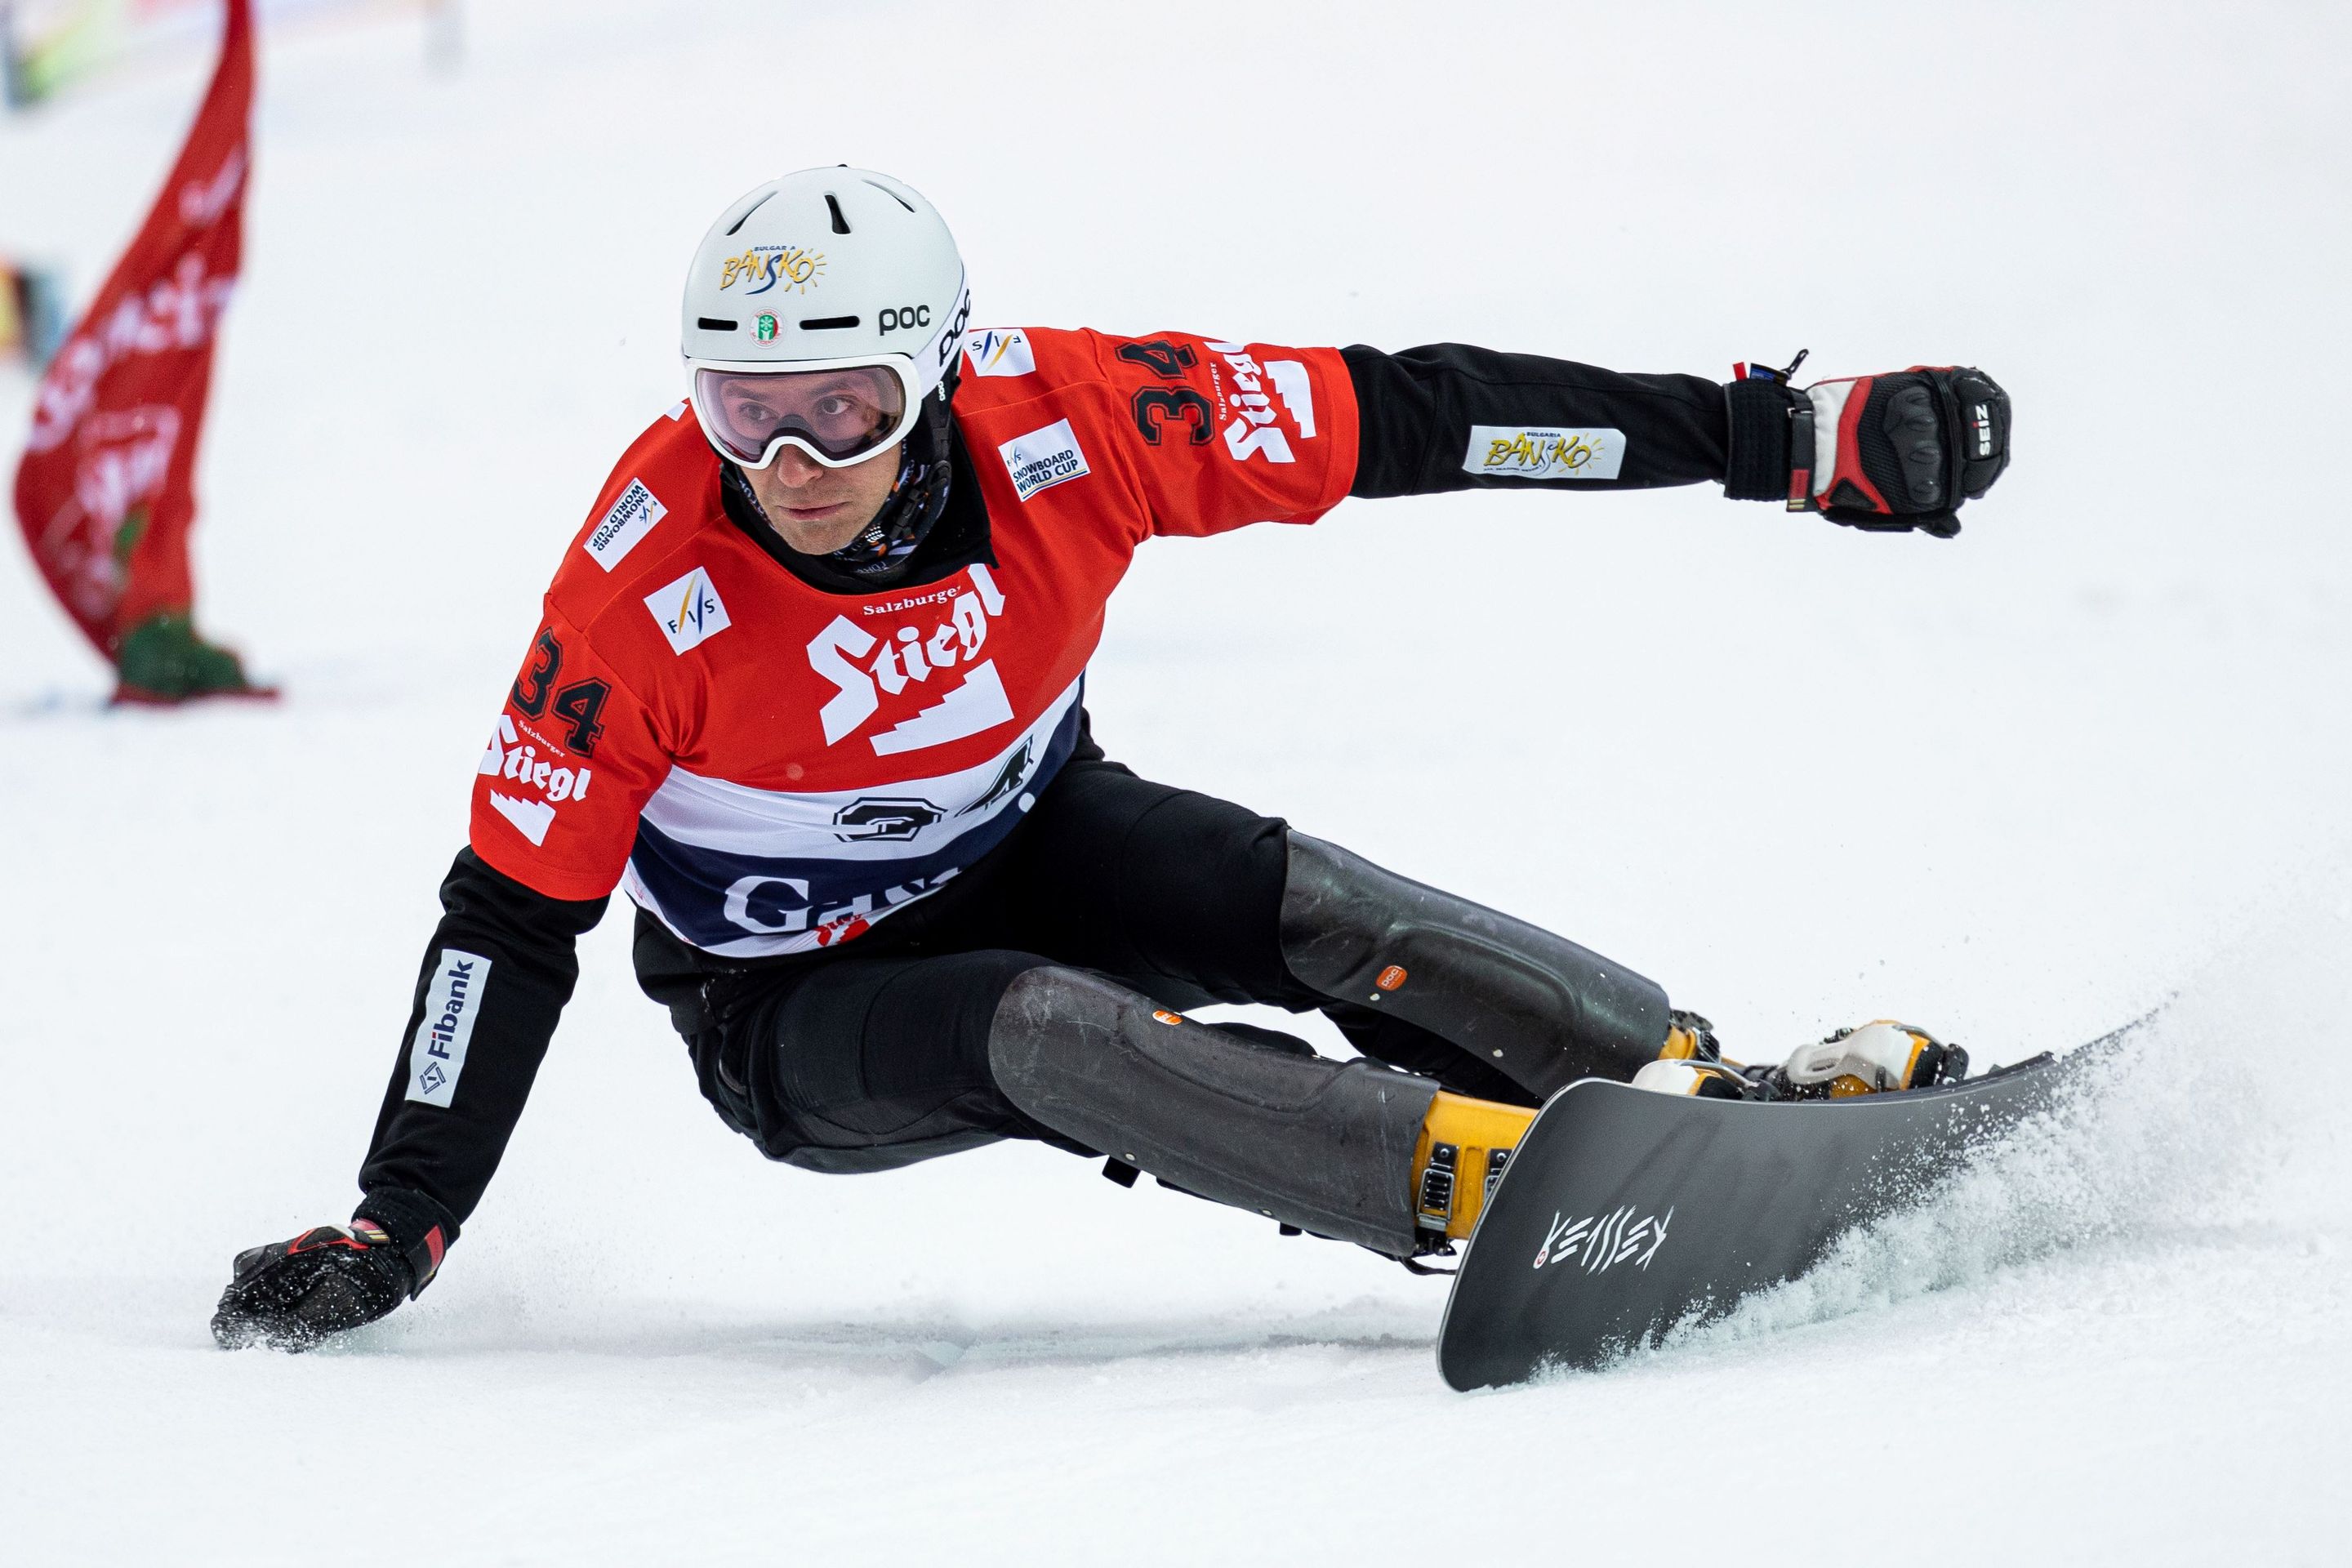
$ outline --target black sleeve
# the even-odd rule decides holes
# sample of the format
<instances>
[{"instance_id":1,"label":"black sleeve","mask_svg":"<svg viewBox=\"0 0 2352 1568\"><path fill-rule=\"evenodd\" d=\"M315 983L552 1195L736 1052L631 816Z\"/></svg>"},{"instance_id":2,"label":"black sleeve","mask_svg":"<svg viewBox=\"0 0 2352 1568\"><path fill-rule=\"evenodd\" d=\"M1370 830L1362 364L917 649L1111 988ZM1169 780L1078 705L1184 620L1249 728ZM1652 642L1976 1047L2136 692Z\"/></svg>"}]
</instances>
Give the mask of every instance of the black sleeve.
<instances>
[{"instance_id":1,"label":"black sleeve","mask_svg":"<svg viewBox=\"0 0 2352 1568\"><path fill-rule=\"evenodd\" d=\"M1475 489L1538 486L1627 489L1724 480L1733 468L1736 390L1696 375L1622 374L1571 362L1455 344L1435 344L1391 354L1359 344L1342 350L1360 407L1360 456L1352 495L1373 498ZM1545 432L1603 433L1620 443L1612 479L1569 474L1565 462L1552 462L1553 477L1528 477L1508 473L1513 437L1533 434L1532 457L1541 463ZM1780 472L1763 483L1731 487L1775 497L1786 482L1785 434L1778 394L1769 418L1740 420L1740 468L1769 471L1777 458Z\"/></svg>"},{"instance_id":2,"label":"black sleeve","mask_svg":"<svg viewBox=\"0 0 2352 1568\"><path fill-rule=\"evenodd\" d=\"M403 1233L441 1225L446 1244L478 1204L506 1148L577 974L576 940L600 920L608 900L570 901L548 898L491 868L467 848L459 852L439 892L445 911L425 952L407 1026L359 1181L366 1195L360 1207L413 1248L416 1238Z\"/></svg>"}]
</instances>

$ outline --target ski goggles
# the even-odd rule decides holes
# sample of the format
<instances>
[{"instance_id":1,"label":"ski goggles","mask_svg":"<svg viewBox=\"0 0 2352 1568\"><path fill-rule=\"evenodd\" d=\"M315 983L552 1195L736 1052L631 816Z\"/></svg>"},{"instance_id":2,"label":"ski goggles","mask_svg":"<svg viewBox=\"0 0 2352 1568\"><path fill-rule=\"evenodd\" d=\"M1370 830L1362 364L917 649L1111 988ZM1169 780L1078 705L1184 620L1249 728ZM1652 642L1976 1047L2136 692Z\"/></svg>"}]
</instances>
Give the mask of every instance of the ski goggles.
<instances>
[{"instance_id":1,"label":"ski goggles","mask_svg":"<svg viewBox=\"0 0 2352 1568\"><path fill-rule=\"evenodd\" d=\"M913 362L896 355L883 359L808 362L785 366L695 363L692 405L707 437L720 453L744 468L765 469L787 444L830 468L856 465L905 438L919 418L921 395Z\"/></svg>"}]
</instances>

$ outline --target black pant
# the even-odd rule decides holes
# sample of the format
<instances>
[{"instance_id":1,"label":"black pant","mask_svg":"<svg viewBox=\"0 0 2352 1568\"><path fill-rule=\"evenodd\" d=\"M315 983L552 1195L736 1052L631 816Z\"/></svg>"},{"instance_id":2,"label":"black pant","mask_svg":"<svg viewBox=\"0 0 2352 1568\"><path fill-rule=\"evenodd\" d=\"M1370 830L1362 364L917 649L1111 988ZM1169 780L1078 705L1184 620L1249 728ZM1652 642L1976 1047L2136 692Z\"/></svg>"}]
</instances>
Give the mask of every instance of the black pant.
<instances>
[{"instance_id":1,"label":"black pant","mask_svg":"<svg viewBox=\"0 0 2352 1568\"><path fill-rule=\"evenodd\" d=\"M995 1088L987 1064L989 1026L1006 988L1024 970L1053 963L1100 972L1179 1010L1213 1002L1265 1002L1299 1011L1325 1003L1291 975L1279 952L1279 921L1287 857L1286 823L1194 792L1147 782L1087 746L1064 768L1004 844L936 894L890 916L842 949L722 967L687 952L641 915L637 961L647 989L669 1004L689 1037L707 1096L772 1158L826 1172L883 1170L1006 1137L1036 1137L1072 1149L1078 1147L1021 1114ZM695 996L683 998L675 971L693 970Z\"/></svg>"}]
</instances>

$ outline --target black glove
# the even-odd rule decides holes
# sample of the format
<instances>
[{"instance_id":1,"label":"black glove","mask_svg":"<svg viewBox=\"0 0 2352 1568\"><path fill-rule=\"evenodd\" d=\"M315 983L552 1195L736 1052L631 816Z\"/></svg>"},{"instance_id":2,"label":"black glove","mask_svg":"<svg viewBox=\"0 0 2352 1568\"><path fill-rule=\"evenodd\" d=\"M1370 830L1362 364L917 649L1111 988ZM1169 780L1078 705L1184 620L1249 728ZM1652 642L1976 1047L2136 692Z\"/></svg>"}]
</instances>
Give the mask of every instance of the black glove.
<instances>
[{"instance_id":1,"label":"black glove","mask_svg":"<svg viewBox=\"0 0 2352 1568\"><path fill-rule=\"evenodd\" d=\"M1820 382L1801 390L1788 384L1794 363L1785 372L1743 364L1727 390L1732 431L1726 493L1733 499L1783 499L1791 510L1817 510L1837 522L1870 531L1921 531L1944 538L1958 532L1958 509L1965 500L1981 498L2009 463L2011 407L2007 394L1985 373L1970 367L1914 367L1904 372Z\"/></svg>"},{"instance_id":2,"label":"black glove","mask_svg":"<svg viewBox=\"0 0 2352 1568\"><path fill-rule=\"evenodd\" d=\"M393 1223L423 1219L414 1243L404 1246L383 1223L355 1214L348 1226L315 1226L289 1241L249 1248L234 1259L233 1277L211 1321L212 1333L224 1349L243 1349L256 1344L295 1352L311 1348L331 1335L378 1320L420 1292L436 1273L447 1232L436 1219L406 1212L431 1201L404 1193L379 1205L373 1194L364 1205L394 1209Z\"/></svg>"}]
</instances>

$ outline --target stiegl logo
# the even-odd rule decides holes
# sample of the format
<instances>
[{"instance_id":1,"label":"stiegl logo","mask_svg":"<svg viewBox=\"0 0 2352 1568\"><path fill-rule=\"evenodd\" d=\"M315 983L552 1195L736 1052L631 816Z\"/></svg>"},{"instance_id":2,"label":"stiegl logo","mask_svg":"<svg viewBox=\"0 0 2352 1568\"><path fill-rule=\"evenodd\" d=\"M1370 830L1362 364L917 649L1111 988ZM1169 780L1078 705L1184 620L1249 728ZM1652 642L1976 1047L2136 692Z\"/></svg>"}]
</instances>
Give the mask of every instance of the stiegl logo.
<instances>
[{"instance_id":1,"label":"stiegl logo","mask_svg":"<svg viewBox=\"0 0 2352 1568\"><path fill-rule=\"evenodd\" d=\"M545 793L555 804L587 795L593 773L584 763L576 768L540 757L534 745L521 742L513 717L502 712L484 754L478 763L478 773L515 781ZM551 756L560 759L561 753L551 749Z\"/></svg>"},{"instance_id":2,"label":"stiegl logo","mask_svg":"<svg viewBox=\"0 0 2352 1568\"><path fill-rule=\"evenodd\" d=\"M1203 346L1222 357L1232 380L1232 390L1226 391L1223 377L1213 365L1213 384L1234 417L1222 432L1231 456L1238 461L1257 456L1271 463L1286 464L1296 460L1288 437L1278 423L1266 386L1270 384L1295 423L1301 439L1315 438L1317 432L1311 382L1303 361L1255 362L1242 343L1208 341Z\"/></svg>"},{"instance_id":3,"label":"stiegl logo","mask_svg":"<svg viewBox=\"0 0 2352 1568\"><path fill-rule=\"evenodd\" d=\"M562 754L550 743L550 756L542 759L533 744L522 743L514 717L502 711L477 770L481 775L512 782L542 794L546 799L530 799L492 789L487 795L491 807L535 846L542 846L556 816L556 805L586 795L593 772L583 763L575 769L558 761Z\"/></svg>"},{"instance_id":4,"label":"stiegl logo","mask_svg":"<svg viewBox=\"0 0 2352 1568\"><path fill-rule=\"evenodd\" d=\"M963 677L936 701L869 740L877 756L919 750L981 732L1014 717L993 659L977 658L988 638L992 619L1003 616L1006 602L984 563L966 567L969 590L927 594L915 603L938 605L947 613L930 627L902 626L877 637L838 615L805 647L810 668L836 689L818 710L825 745L832 746L858 731L881 710L883 696L897 698L914 689L926 689L932 677L963 666Z\"/></svg>"},{"instance_id":5,"label":"stiegl logo","mask_svg":"<svg viewBox=\"0 0 2352 1568\"><path fill-rule=\"evenodd\" d=\"M1671 1206L1664 1216L1651 1215L1633 1220L1635 1210L1629 1205L1605 1214L1568 1220L1559 1211L1530 1266L1538 1271L1548 1266L1574 1260L1588 1275L1604 1272L1628 1260L1644 1271L1664 1241L1674 1211Z\"/></svg>"},{"instance_id":6,"label":"stiegl logo","mask_svg":"<svg viewBox=\"0 0 2352 1568\"><path fill-rule=\"evenodd\" d=\"M483 989L492 966L488 958L458 950L440 951L411 1053L411 1082L405 1099L447 1108L462 1072Z\"/></svg>"}]
</instances>

